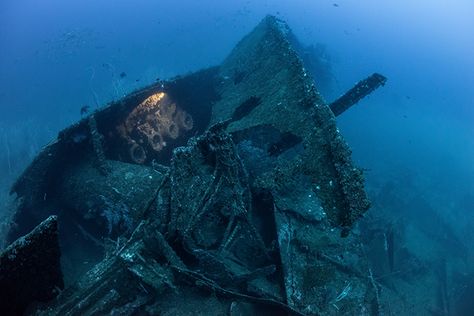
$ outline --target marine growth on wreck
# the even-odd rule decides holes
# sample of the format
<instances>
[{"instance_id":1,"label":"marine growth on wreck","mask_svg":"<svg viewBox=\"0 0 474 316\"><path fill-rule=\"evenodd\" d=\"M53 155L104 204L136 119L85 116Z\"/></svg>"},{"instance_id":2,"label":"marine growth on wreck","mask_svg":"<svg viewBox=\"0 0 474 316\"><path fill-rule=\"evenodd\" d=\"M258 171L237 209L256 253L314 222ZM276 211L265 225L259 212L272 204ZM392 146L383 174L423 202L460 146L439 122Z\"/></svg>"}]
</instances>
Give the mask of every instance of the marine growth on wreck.
<instances>
[{"instance_id":1,"label":"marine growth on wreck","mask_svg":"<svg viewBox=\"0 0 474 316\"><path fill-rule=\"evenodd\" d=\"M56 141L44 148L13 186L19 202L15 215L18 225L10 230L8 238L12 242L33 230L27 237L43 247L60 245L60 251L44 252L50 262L57 263L61 255L61 265L35 265L34 252L28 257L27 245L17 241L0 256L0 289L5 293L21 293L0 304L0 309L12 313L28 313L38 315L95 315L108 314L129 315L194 314L217 315L366 315L368 310L381 310L384 304L358 239L349 232L370 206L364 187L363 172L352 163L350 150L336 126L335 117L386 82L384 76L376 74L362 81L344 97L329 105L323 100L300 58L296 39L284 21L268 15L240 42L221 65L145 87L97 111L61 132ZM42 297L20 280L2 278L12 266L8 262L27 262L40 272L32 279L45 277L42 285L49 293ZM10 256L16 251L24 251L27 258Z\"/></svg>"}]
</instances>

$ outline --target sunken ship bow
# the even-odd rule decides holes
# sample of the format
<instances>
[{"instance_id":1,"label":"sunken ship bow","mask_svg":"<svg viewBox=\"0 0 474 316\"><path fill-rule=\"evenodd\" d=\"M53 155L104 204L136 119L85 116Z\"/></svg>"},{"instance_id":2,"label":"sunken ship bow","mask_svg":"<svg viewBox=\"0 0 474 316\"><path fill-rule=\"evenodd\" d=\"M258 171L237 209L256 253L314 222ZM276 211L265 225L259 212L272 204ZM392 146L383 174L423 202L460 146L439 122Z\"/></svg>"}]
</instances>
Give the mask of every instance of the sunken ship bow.
<instances>
[{"instance_id":1,"label":"sunken ship bow","mask_svg":"<svg viewBox=\"0 0 474 316\"><path fill-rule=\"evenodd\" d=\"M385 82L384 76L375 74L362 81L335 102L327 104L317 90L298 53L299 45L287 24L269 15L249 34L240 41L221 65L146 87L106 106L59 133L58 138L43 149L12 187L19 202L8 237L11 243L29 232L39 239L45 258L39 260L42 249L21 250L26 244L16 241L0 256L0 289L13 294L0 308L18 314L24 313L40 315L159 314L189 315L194 314L234 315L286 314L291 315L353 315L376 309L379 305L376 285L368 279L367 264L359 242L349 233L353 225L369 208L362 172L352 163L350 150L336 126L335 117ZM25 260L42 272L31 275L32 283L5 277L13 265L6 260ZM25 289L39 282L44 286L47 296ZM40 229L52 221L47 235ZM57 251L47 251L49 240ZM11 256L17 249L24 257ZM41 265L47 259L55 265Z\"/></svg>"}]
</instances>

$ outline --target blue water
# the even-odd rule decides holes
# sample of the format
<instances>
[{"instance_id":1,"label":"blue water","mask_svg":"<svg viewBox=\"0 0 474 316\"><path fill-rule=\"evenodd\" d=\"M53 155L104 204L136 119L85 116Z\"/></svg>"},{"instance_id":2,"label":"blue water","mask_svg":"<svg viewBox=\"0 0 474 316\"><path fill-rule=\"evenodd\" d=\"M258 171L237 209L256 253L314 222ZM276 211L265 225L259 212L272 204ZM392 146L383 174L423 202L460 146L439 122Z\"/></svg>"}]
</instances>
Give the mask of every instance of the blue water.
<instances>
[{"instance_id":1,"label":"blue water","mask_svg":"<svg viewBox=\"0 0 474 316\"><path fill-rule=\"evenodd\" d=\"M338 124L351 148L357 165L367 169L367 188L375 204L374 213L386 202L379 193L389 183L393 185L394 195L402 199L408 195L422 197L429 205L433 216L442 218L445 225L467 247L466 262L462 267L464 274L474 274L474 108L474 2L467 0L409 0L254 1L152 1L94 0L78 1L48 0L2 0L0 4L0 179L0 218L6 213L10 198L7 193L12 182L43 146L54 138L59 130L80 119L80 108L85 105L94 108L162 78L167 78L220 63L236 43L267 14L273 14L287 21L300 40L307 45L323 44L330 59L333 81L321 91L327 101L332 101L358 81L376 71L388 77L388 84L339 117ZM426 224L417 222L417 212L427 212L414 206L412 210L391 208L387 216L399 221L402 216L414 226ZM451 255L449 244L434 244L429 246L443 252L448 259ZM413 249L423 248L413 239L406 244Z\"/></svg>"}]
</instances>

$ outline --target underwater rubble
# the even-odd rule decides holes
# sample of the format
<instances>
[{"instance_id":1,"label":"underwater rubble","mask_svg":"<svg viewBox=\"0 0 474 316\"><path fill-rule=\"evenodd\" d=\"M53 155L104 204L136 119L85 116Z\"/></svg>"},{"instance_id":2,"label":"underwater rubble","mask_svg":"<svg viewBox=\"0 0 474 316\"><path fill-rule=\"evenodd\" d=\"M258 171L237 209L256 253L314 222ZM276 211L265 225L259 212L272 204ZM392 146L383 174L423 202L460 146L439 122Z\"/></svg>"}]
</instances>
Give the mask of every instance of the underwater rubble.
<instances>
[{"instance_id":1,"label":"underwater rubble","mask_svg":"<svg viewBox=\"0 0 474 316\"><path fill-rule=\"evenodd\" d=\"M380 311L379 284L373 277L360 241L349 233L354 224L371 207L365 191L362 171L353 164L350 150L336 126L335 117L386 82L383 76L374 74L329 106L319 93L292 43L295 39L286 23L269 15L249 34L240 41L221 65L146 87L93 113L60 133L57 140L44 148L13 186L12 193L16 193L19 203L8 239L12 241L30 231L50 215L57 216L65 289L54 293L59 295L48 303L30 306L28 313L35 315L159 315L262 315L378 315ZM32 296L24 298L33 303L40 298ZM52 284L62 288L62 278Z\"/></svg>"},{"instance_id":2,"label":"underwater rubble","mask_svg":"<svg viewBox=\"0 0 474 316\"><path fill-rule=\"evenodd\" d=\"M23 314L30 303L35 301L40 302L47 302L56 297L64 287L63 277L60 265L60 250L58 236L58 225L56 216L50 216L31 232L15 241L0 254L0 310L3 315L19 315Z\"/></svg>"}]
</instances>

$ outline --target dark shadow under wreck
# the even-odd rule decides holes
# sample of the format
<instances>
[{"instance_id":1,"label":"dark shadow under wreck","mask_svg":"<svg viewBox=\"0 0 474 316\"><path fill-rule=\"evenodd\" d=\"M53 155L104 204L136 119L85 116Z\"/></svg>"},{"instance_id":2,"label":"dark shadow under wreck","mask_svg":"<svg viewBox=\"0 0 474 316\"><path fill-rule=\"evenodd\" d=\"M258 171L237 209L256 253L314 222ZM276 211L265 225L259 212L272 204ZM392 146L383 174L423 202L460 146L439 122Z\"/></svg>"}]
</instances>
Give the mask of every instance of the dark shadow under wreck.
<instances>
[{"instance_id":1,"label":"dark shadow under wreck","mask_svg":"<svg viewBox=\"0 0 474 316\"><path fill-rule=\"evenodd\" d=\"M220 66L149 86L107 106L61 132L55 142L44 148L11 189L21 201L15 215L17 225L9 233L10 242L28 232L50 215L58 215L62 268L67 287L52 301L30 307L29 313L42 315L167 314L258 315L262 314L329 315L375 314L379 310L378 286L371 276L360 243L349 234L351 227L369 208L361 171L353 165L350 151L335 124L335 117L385 82L385 78L377 73L363 81L329 107L319 94L292 44L295 40L287 24L269 15L241 41ZM55 296L63 284L52 278L51 295ZM30 302L43 300L39 297L32 297ZM13 287L29 287L14 283Z\"/></svg>"}]
</instances>

